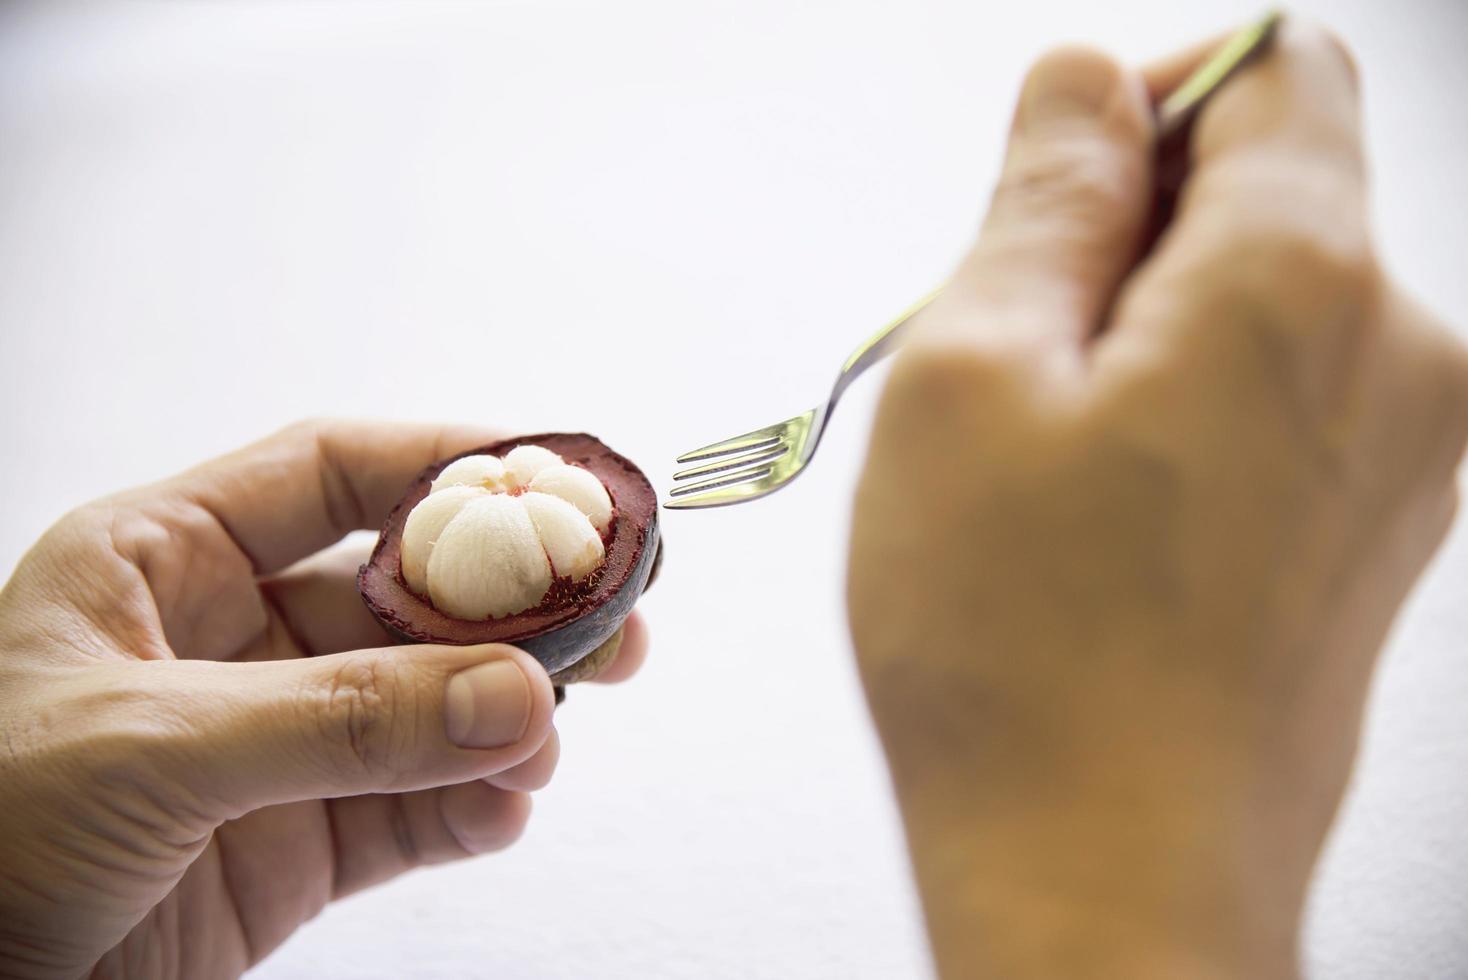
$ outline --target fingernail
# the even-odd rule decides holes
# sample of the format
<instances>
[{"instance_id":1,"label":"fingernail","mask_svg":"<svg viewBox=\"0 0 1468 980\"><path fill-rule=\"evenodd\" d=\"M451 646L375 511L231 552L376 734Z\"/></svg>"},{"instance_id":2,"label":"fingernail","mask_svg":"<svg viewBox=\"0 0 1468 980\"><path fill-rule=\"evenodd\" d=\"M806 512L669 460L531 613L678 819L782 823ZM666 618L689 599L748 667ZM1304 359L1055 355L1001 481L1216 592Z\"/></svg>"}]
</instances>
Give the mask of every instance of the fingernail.
<instances>
[{"instance_id":1,"label":"fingernail","mask_svg":"<svg viewBox=\"0 0 1468 980\"><path fill-rule=\"evenodd\" d=\"M525 676L513 661L500 660L464 669L448 680L445 697L446 734L453 743L466 748L492 748L513 744L522 738L527 728L531 709L530 691Z\"/></svg>"},{"instance_id":2,"label":"fingernail","mask_svg":"<svg viewBox=\"0 0 1468 980\"><path fill-rule=\"evenodd\" d=\"M1119 72L1114 63L1096 53L1078 49L1054 53L1037 66L1028 79L1022 94L1018 122L1023 125L1067 119L1094 117L1101 114L1111 100L1119 80Z\"/></svg>"}]
</instances>

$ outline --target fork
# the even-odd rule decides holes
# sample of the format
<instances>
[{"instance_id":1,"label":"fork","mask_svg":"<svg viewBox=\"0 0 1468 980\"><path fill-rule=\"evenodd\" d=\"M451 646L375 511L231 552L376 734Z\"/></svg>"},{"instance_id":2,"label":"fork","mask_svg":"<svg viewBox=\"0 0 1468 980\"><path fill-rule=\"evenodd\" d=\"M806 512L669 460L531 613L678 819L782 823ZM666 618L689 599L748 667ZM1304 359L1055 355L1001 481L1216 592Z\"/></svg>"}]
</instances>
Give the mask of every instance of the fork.
<instances>
[{"instance_id":1,"label":"fork","mask_svg":"<svg viewBox=\"0 0 1468 980\"><path fill-rule=\"evenodd\" d=\"M698 463L673 475L675 485L663 507L671 509L697 509L735 504L762 497L785 486L804 470L813 457L840 397L855 379L894 350L910 321L943 290L939 286L861 344L846 358L826 402L800 415L677 456L677 464ZM1213 56L1186 78L1157 108L1157 137L1160 148L1182 136L1203 102L1268 43L1281 19L1280 12L1271 11L1228 39Z\"/></svg>"}]
</instances>

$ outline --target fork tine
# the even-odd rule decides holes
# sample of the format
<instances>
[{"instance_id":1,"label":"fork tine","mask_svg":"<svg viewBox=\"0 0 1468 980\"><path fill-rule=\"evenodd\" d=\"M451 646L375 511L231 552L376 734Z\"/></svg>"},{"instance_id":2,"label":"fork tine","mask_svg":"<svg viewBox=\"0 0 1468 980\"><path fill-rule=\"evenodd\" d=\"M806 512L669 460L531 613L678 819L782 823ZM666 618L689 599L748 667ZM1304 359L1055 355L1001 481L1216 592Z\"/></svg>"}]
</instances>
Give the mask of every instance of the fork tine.
<instances>
[{"instance_id":1,"label":"fork tine","mask_svg":"<svg viewBox=\"0 0 1468 980\"><path fill-rule=\"evenodd\" d=\"M788 481L775 477L773 467L756 467L734 477L726 477L689 487L681 487L671 491L663 506L671 511L696 511L701 508L720 508L731 503L740 503L781 489Z\"/></svg>"},{"instance_id":2,"label":"fork tine","mask_svg":"<svg viewBox=\"0 0 1468 980\"><path fill-rule=\"evenodd\" d=\"M755 482L717 489L694 496L673 498L664 502L662 506L670 510L682 510L705 509L730 505L763 496L774 491L774 487L768 487L762 482Z\"/></svg>"},{"instance_id":3,"label":"fork tine","mask_svg":"<svg viewBox=\"0 0 1468 980\"><path fill-rule=\"evenodd\" d=\"M672 488L668 495L675 498L691 495L706 491L715 490L754 481L770 475L774 469L767 463L758 463L751 466L732 472L723 473L711 479Z\"/></svg>"},{"instance_id":4,"label":"fork tine","mask_svg":"<svg viewBox=\"0 0 1468 980\"><path fill-rule=\"evenodd\" d=\"M788 453L792 447L782 440L741 455L726 457L707 464L679 471L673 474L673 481L687 480L754 465L770 463Z\"/></svg>"},{"instance_id":5,"label":"fork tine","mask_svg":"<svg viewBox=\"0 0 1468 980\"><path fill-rule=\"evenodd\" d=\"M784 430L783 422L735 436L683 454L676 458L676 462L685 463L773 446L780 438Z\"/></svg>"}]
</instances>

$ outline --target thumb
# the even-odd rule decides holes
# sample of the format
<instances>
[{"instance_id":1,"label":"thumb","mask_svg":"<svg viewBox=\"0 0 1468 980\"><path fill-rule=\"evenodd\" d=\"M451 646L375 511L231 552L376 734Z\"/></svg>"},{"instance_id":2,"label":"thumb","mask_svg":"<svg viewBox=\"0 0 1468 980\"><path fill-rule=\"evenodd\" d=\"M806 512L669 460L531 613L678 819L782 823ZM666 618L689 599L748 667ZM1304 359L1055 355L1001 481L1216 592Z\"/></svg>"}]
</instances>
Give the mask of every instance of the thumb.
<instances>
[{"instance_id":1,"label":"thumb","mask_svg":"<svg viewBox=\"0 0 1468 980\"><path fill-rule=\"evenodd\" d=\"M135 669L154 672L147 685L152 709L170 721L159 758L171 776L222 819L273 803L374 793L398 792L468 781L505 770L531 757L549 735L554 707L552 687L544 670L532 657L515 648L498 644L466 647L427 645L364 650L306 659L252 663L185 661L141 663Z\"/></svg>"},{"instance_id":2,"label":"thumb","mask_svg":"<svg viewBox=\"0 0 1468 980\"><path fill-rule=\"evenodd\" d=\"M978 241L959 268L948 291L978 302L989 316L960 318L972 330L1003 331L1023 347L1082 341L1099 330L1112 296L1136 259L1151 206L1153 123L1143 80L1102 53L1080 48L1062 48L1043 57L1030 71L1018 101L1002 172Z\"/></svg>"}]
</instances>

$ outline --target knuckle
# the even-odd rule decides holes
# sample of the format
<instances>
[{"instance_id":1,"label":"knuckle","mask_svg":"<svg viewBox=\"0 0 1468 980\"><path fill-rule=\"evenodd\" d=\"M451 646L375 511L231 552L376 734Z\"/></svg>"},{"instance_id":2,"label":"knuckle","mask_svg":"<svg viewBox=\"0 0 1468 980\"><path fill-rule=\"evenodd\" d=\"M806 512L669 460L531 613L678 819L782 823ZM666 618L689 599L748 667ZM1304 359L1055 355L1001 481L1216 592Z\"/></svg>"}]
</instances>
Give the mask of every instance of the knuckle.
<instances>
[{"instance_id":1,"label":"knuckle","mask_svg":"<svg viewBox=\"0 0 1468 980\"><path fill-rule=\"evenodd\" d=\"M963 418L965 406L995 398L1015 386L1018 365L1023 362L1026 343L1021 339L981 337L929 336L915 341L894 364L887 385L887 400L952 419Z\"/></svg>"},{"instance_id":2,"label":"knuckle","mask_svg":"<svg viewBox=\"0 0 1468 980\"><path fill-rule=\"evenodd\" d=\"M1038 92L1071 91L1087 93L1089 99L1102 102L1125 82L1126 72L1122 65L1104 51L1084 45L1068 44L1054 47L1043 53L1031 66L1026 75L1021 98L1025 100Z\"/></svg>"},{"instance_id":3,"label":"knuckle","mask_svg":"<svg viewBox=\"0 0 1468 980\"><path fill-rule=\"evenodd\" d=\"M106 498L76 507L63 515L45 531L17 566L16 581L27 581L44 585L50 597L69 602L87 591L98 580L107 555L118 547L116 536L121 512L112 500ZM89 574L79 574L79 569L86 569Z\"/></svg>"},{"instance_id":4,"label":"knuckle","mask_svg":"<svg viewBox=\"0 0 1468 980\"><path fill-rule=\"evenodd\" d=\"M1048 52L1033 66L1022 89L1009 150L990 212L1033 220L1048 218L1085 222L1086 227L1109 227L1133 208L1145 165L1150 123L1140 88L1121 65L1102 52L1082 47L1063 47Z\"/></svg>"},{"instance_id":5,"label":"knuckle","mask_svg":"<svg viewBox=\"0 0 1468 980\"><path fill-rule=\"evenodd\" d=\"M312 454L319 470L320 487L329 523L341 536L368 525L365 506L354 486L351 474L341 458L340 443L346 423L338 418L319 416L299 420L282 429L273 439L290 452Z\"/></svg>"},{"instance_id":6,"label":"knuckle","mask_svg":"<svg viewBox=\"0 0 1468 980\"><path fill-rule=\"evenodd\" d=\"M1038 438L1055 420L1049 407L1065 403L1055 379L1046 374L1046 365L1057 355L1022 329L1004 333L917 337L893 365L880 405L872 445L885 459L931 467L939 460L963 458L953 453L958 446L981 447L985 456L1007 453L1019 443Z\"/></svg>"},{"instance_id":7,"label":"knuckle","mask_svg":"<svg viewBox=\"0 0 1468 980\"><path fill-rule=\"evenodd\" d=\"M65 513L48 529L43 538L53 545L60 545L72 548L80 546L90 548L94 546L100 534L106 533L112 526L116 517L115 509L109 500L103 499L82 504Z\"/></svg>"},{"instance_id":8,"label":"knuckle","mask_svg":"<svg viewBox=\"0 0 1468 980\"><path fill-rule=\"evenodd\" d=\"M312 713L318 720L333 764L372 776L384 776L396 771L399 758L406 747L411 719L405 716L411 711L412 699L401 696L403 684L397 667L384 657L348 657L334 669L327 684L313 696Z\"/></svg>"},{"instance_id":9,"label":"knuckle","mask_svg":"<svg viewBox=\"0 0 1468 980\"><path fill-rule=\"evenodd\" d=\"M122 505L112 513L109 525L109 536L114 547L121 553L136 560L146 573L152 557L173 548L183 547L196 549L212 535L217 533L218 522L204 507L175 495L159 495L150 490L151 499L141 497L119 500Z\"/></svg>"},{"instance_id":10,"label":"knuckle","mask_svg":"<svg viewBox=\"0 0 1468 980\"><path fill-rule=\"evenodd\" d=\"M1332 235L1312 229L1289 228L1252 245L1258 249L1258 262L1276 270L1276 275L1293 289L1324 297L1337 296L1359 305L1367 300L1377 280L1377 261L1365 237L1347 233Z\"/></svg>"},{"instance_id":11,"label":"knuckle","mask_svg":"<svg viewBox=\"0 0 1468 980\"><path fill-rule=\"evenodd\" d=\"M334 417L322 415L300 418L282 427L267 441L276 442L290 447L305 446L317 446L339 425L341 420Z\"/></svg>"},{"instance_id":12,"label":"knuckle","mask_svg":"<svg viewBox=\"0 0 1468 980\"><path fill-rule=\"evenodd\" d=\"M1432 361L1438 366L1443 386L1452 396L1468 402L1468 345L1458 331L1436 314L1414 304L1408 308L1418 319L1432 347Z\"/></svg>"},{"instance_id":13,"label":"knuckle","mask_svg":"<svg viewBox=\"0 0 1468 980\"><path fill-rule=\"evenodd\" d=\"M1360 86L1361 72L1359 61L1350 45L1336 32L1327 28L1321 28L1319 32L1322 42L1331 52L1353 91L1359 91Z\"/></svg>"},{"instance_id":14,"label":"knuckle","mask_svg":"<svg viewBox=\"0 0 1468 980\"><path fill-rule=\"evenodd\" d=\"M1456 405L1468 406L1468 346L1454 336L1448 334L1445 338L1445 348L1443 361L1444 387Z\"/></svg>"},{"instance_id":15,"label":"knuckle","mask_svg":"<svg viewBox=\"0 0 1468 980\"><path fill-rule=\"evenodd\" d=\"M1323 229L1299 222L1239 220L1228 230L1226 242L1207 258L1227 293L1245 306L1268 314L1260 318L1298 337L1352 333L1371 320L1379 304L1381 277L1378 261L1367 237L1348 229Z\"/></svg>"},{"instance_id":16,"label":"knuckle","mask_svg":"<svg viewBox=\"0 0 1468 980\"><path fill-rule=\"evenodd\" d=\"M329 424L329 420L324 417L316 416L310 416L290 422L278 431L276 435L289 440L314 439L317 434Z\"/></svg>"},{"instance_id":17,"label":"knuckle","mask_svg":"<svg viewBox=\"0 0 1468 980\"><path fill-rule=\"evenodd\" d=\"M1359 62L1349 44L1334 30L1319 23L1293 17L1282 32L1280 43L1288 55L1308 65L1327 68L1334 71L1354 92L1359 91L1360 69Z\"/></svg>"},{"instance_id":18,"label":"knuckle","mask_svg":"<svg viewBox=\"0 0 1468 980\"><path fill-rule=\"evenodd\" d=\"M961 270L954 280L954 287L921 314L888 379L888 390L942 410L945 406L978 402L987 406L1011 400L1026 401L1036 392L1036 381L1064 375L1052 370L1063 366L1068 358L1066 343L1058 343L1053 310L1046 305L1027 302L1023 296L1005 294L1004 289L971 270Z\"/></svg>"},{"instance_id":19,"label":"knuckle","mask_svg":"<svg viewBox=\"0 0 1468 980\"><path fill-rule=\"evenodd\" d=\"M290 451L298 451L303 447L316 447L328 434L333 424L333 420L323 416L310 416L293 421L279 429L264 442Z\"/></svg>"},{"instance_id":20,"label":"knuckle","mask_svg":"<svg viewBox=\"0 0 1468 980\"><path fill-rule=\"evenodd\" d=\"M1445 447L1455 466L1468 440L1468 347L1444 325L1433 324L1429 335L1432 341L1428 353L1430 377L1426 380L1438 407L1435 418L1438 439Z\"/></svg>"},{"instance_id":21,"label":"knuckle","mask_svg":"<svg viewBox=\"0 0 1468 980\"><path fill-rule=\"evenodd\" d=\"M1096 153L1090 140L1048 141L1044 146L1017 150L995 192L986 233L999 226L1021 233L1064 234L1068 227L1083 229L1105 228L1115 224L1132 194L1133 180L1113 155Z\"/></svg>"},{"instance_id":22,"label":"knuckle","mask_svg":"<svg viewBox=\"0 0 1468 980\"><path fill-rule=\"evenodd\" d=\"M997 345L969 341L954 336L930 335L915 339L895 362L891 373L890 386L910 388L921 392L935 387L969 391L976 382L995 375L1001 375L1009 369L1008 360Z\"/></svg>"}]
</instances>

